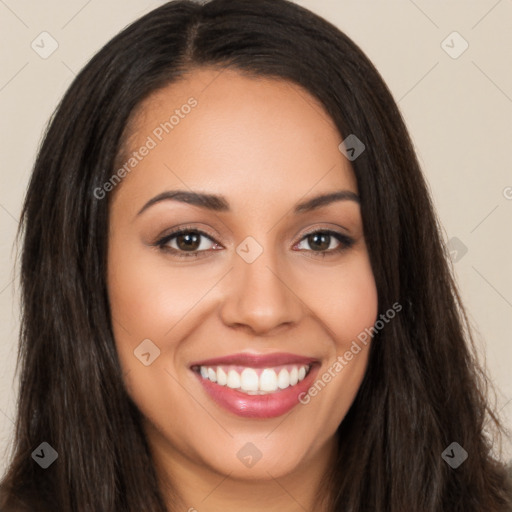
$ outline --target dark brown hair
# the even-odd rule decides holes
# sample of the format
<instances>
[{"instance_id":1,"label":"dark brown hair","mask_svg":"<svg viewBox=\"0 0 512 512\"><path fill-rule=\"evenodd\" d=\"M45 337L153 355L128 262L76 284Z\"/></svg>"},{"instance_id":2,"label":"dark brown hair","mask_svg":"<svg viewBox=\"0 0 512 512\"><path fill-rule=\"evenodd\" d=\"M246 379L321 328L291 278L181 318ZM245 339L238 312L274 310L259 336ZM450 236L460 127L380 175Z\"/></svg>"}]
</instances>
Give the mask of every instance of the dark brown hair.
<instances>
[{"instance_id":1,"label":"dark brown hair","mask_svg":"<svg viewBox=\"0 0 512 512\"><path fill-rule=\"evenodd\" d=\"M500 427L486 400L486 380L473 357L471 332L450 269L429 194L402 117L382 78L362 51L334 25L286 0L214 0L203 5L190 1L169 2L132 24L105 46L77 76L53 116L37 158L22 211L22 317L19 358L20 388L13 455L0 492L0 510L96 511L161 512L166 511L138 411L125 390L113 338L106 282L108 202L93 195L112 175L128 121L145 97L197 67L232 68L253 76L274 77L299 84L320 101L334 121L342 139L354 133L367 148L352 164L360 194L364 231L377 287L380 314L398 300L404 310L373 338L368 369L354 403L339 428L340 444L336 467L327 480L332 511L496 512L511 509L511 494L504 467L490 455L492 436L485 434L487 426ZM43 440L56 449L59 459L43 471L30 455ZM453 470L440 455L451 442L458 442L470 455L461 466Z\"/></svg>"}]
</instances>

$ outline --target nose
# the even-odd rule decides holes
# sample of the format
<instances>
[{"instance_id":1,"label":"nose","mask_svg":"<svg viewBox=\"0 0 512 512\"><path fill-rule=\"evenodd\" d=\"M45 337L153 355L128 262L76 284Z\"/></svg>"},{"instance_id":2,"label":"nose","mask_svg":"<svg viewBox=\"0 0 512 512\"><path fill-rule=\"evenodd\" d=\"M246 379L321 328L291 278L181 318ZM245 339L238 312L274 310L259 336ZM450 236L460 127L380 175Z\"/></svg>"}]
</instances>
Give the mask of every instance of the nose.
<instances>
[{"instance_id":1,"label":"nose","mask_svg":"<svg viewBox=\"0 0 512 512\"><path fill-rule=\"evenodd\" d=\"M237 254L234 254L234 267L230 274L229 279L224 284L224 298L220 312L223 322L228 326L244 330L252 334L261 335L271 335L286 326L290 327L298 323L305 310L305 304L295 291L291 272L282 270L287 262L277 260L274 250L265 249L255 261L249 263Z\"/></svg>"}]
</instances>

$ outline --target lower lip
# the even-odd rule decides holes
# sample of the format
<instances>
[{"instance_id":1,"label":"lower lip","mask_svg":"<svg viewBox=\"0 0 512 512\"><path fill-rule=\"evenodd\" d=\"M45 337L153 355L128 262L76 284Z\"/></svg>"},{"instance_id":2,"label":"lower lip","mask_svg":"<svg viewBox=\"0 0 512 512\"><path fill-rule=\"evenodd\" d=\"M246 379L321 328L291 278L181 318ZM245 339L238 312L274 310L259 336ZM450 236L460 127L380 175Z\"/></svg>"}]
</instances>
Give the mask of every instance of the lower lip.
<instances>
[{"instance_id":1,"label":"lower lip","mask_svg":"<svg viewBox=\"0 0 512 512\"><path fill-rule=\"evenodd\" d=\"M304 393L310 388L315 376L318 371L318 365L314 365L304 379L294 386L289 387L283 390L265 395L249 395L231 388L214 383L207 379L202 378L200 374L194 372L208 394L217 404L229 411L239 416L251 418L272 418L284 415L300 403L299 396Z\"/></svg>"}]
</instances>

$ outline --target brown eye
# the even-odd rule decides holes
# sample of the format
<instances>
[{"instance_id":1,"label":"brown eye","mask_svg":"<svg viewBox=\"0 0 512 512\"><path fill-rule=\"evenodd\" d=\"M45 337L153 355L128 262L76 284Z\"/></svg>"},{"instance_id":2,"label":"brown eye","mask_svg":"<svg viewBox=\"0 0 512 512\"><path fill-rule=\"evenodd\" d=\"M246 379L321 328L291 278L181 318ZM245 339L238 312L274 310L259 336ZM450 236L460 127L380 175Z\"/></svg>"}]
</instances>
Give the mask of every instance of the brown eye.
<instances>
[{"instance_id":1,"label":"brown eye","mask_svg":"<svg viewBox=\"0 0 512 512\"><path fill-rule=\"evenodd\" d=\"M176 244L180 250L188 251L192 251L197 249L200 245L202 235L194 232L190 232L176 236Z\"/></svg>"},{"instance_id":2,"label":"brown eye","mask_svg":"<svg viewBox=\"0 0 512 512\"><path fill-rule=\"evenodd\" d=\"M207 234L199 230L193 229L182 229L167 235L154 244L161 249L170 252L177 256L197 256L204 255L210 250L219 248L219 245Z\"/></svg>"},{"instance_id":3,"label":"brown eye","mask_svg":"<svg viewBox=\"0 0 512 512\"><path fill-rule=\"evenodd\" d=\"M318 232L313 234L308 235L307 238L309 245L314 251L324 251L329 249L330 244L332 236L324 233Z\"/></svg>"},{"instance_id":4,"label":"brown eye","mask_svg":"<svg viewBox=\"0 0 512 512\"><path fill-rule=\"evenodd\" d=\"M318 230L305 235L301 240L297 246L298 249L312 252L322 256L333 255L341 252L346 249L350 248L354 243L353 239L341 233L329 230Z\"/></svg>"}]
</instances>

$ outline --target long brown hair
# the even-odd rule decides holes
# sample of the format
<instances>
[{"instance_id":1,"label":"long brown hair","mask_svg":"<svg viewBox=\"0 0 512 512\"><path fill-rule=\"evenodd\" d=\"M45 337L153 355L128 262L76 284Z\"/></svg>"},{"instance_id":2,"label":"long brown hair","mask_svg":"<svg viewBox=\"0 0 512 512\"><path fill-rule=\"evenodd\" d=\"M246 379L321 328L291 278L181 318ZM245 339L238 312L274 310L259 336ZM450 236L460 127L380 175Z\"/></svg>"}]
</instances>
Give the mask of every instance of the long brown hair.
<instances>
[{"instance_id":1,"label":"long brown hair","mask_svg":"<svg viewBox=\"0 0 512 512\"><path fill-rule=\"evenodd\" d=\"M399 301L404 311L375 336L364 381L353 404L339 428L340 446L335 469L327 481L332 511L498 512L512 508L511 490L503 466L490 455L492 439L486 428L499 425L486 399L486 380L475 359L469 326L452 275L429 194L402 117L379 73L354 42L328 22L287 0L213 0L203 5L190 1L169 2L132 24L105 46L77 76L53 116L37 158L22 211L19 235L23 234L21 275L22 317L18 363L20 386L13 456L1 487L0 507L4 512L24 505L28 510L162 512L166 510L140 420L140 413L125 391L113 338L106 284L108 200L100 200L94 194L112 175L128 121L140 103L154 91L179 79L186 71L202 66L230 67L253 76L273 76L299 84L320 100L340 131L340 140L355 133L367 148L352 164L360 193L364 230L377 287L380 314ZM30 456L43 441L58 451L58 460L44 470ZM456 470L449 466L440 455L454 441L470 455Z\"/></svg>"}]
</instances>

